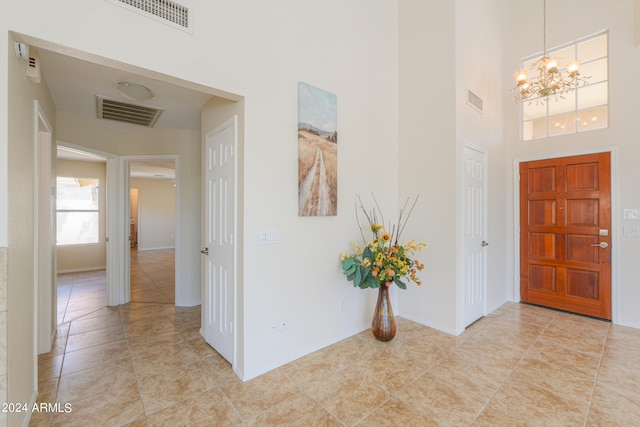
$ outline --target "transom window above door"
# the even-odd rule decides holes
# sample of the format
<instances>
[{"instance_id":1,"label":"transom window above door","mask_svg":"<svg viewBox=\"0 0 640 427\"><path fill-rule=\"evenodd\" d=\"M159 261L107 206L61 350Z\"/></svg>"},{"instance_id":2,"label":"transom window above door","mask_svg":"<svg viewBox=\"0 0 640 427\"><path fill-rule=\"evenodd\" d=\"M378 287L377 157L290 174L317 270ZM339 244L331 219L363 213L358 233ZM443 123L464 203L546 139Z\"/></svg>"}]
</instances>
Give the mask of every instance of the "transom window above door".
<instances>
[{"instance_id":1,"label":"transom window above door","mask_svg":"<svg viewBox=\"0 0 640 427\"><path fill-rule=\"evenodd\" d=\"M580 60L580 75L589 77L585 85L576 86L575 90L565 93L557 99L551 99L547 101L541 98L533 98L521 103L522 113L521 134L524 141L599 129L608 128L608 32L605 31L547 51L547 56L560 56L562 65L575 60ZM538 54L521 60L522 68L529 70L540 57ZM531 70L532 75L537 71Z\"/></svg>"}]
</instances>

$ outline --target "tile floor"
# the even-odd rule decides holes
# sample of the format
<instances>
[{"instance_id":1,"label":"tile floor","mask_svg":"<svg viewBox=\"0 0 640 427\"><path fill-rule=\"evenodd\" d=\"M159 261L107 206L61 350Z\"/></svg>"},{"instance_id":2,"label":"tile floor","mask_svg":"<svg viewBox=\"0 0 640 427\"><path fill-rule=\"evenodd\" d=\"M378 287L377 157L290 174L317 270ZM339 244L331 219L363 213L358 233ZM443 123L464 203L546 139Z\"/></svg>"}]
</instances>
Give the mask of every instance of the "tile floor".
<instances>
[{"instance_id":1,"label":"tile floor","mask_svg":"<svg viewBox=\"0 0 640 427\"><path fill-rule=\"evenodd\" d=\"M31 426L302 426L306 425L323 426L637 426L640 419L640 330L617 326L610 323L531 306L508 303L475 324L457 338L398 317L397 337L389 343L377 342L367 330L243 384L232 372L230 365L203 341L199 334L200 308L180 308L157 302L137 302L117 307L94 306L90 312L79 303L73 305L75 292L91 304L104 296L104 284L97 274L84 273L73 278L71 293L52 353L39 356L39 402L71 403L71 413L33 413Z\"/></svg>"}]
</instances>

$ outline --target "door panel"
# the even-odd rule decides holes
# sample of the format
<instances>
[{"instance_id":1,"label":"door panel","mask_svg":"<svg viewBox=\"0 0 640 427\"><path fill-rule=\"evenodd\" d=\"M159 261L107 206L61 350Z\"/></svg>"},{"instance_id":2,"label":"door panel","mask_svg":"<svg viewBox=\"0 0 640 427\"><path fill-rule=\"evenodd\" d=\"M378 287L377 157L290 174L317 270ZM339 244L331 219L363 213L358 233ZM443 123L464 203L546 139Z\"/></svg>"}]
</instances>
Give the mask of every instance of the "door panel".
<instances>
[{"instance_id":1,"label":"door panel","mask_svg":"<svg viewBox=\"0 0 640 427\"><path fill-rule=\"evenodd\" d=\"M486 192L485 174L487 165L486 154L471 146L465 146L464 155L464 191L465 195L464 204L464 300L463 321L465 327L484 316L486 311L486 251L485 214Z\"/></svg>"},{"instance_id":2,"label":"door panel","mask_svg":"<svg viewBox=\"0 0 640 427\"><path fill-rule=\"evenodd\" d=\"M600 153L530 162L520 163L520 238L521 266L520 291L522 301L611 320L611 239L610 153ZM608 247L600 247L601 242Z\"/></svg>"},{"instance_id":3,"label":"door panel","mask_svg":"<svg viewBox=\"0 0 640 427\"><path fill-rule=\"evenodd\" d=\"M205 267L204 282L205 293L204 312L204 331L206 341L223 357L233 364L234 358L234 333L233 329L235 293L235 121L232 120L206 136L205 156L205 243L207 250L203 251Z\"/></svg>"}]
</instances>

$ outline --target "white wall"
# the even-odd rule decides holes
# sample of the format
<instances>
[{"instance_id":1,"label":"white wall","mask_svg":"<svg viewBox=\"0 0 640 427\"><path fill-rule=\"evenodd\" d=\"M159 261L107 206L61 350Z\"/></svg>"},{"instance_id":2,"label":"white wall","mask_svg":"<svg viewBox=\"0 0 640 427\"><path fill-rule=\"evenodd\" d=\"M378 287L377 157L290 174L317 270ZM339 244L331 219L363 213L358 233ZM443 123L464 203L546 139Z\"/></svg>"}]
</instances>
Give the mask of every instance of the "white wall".
<instances>
[{"instance_id":1,"label":"white wall","mask_svg":"<svg viewBox=\"0 0 640 427\"><path fill-rule=\"evenodd\" d=\"M618 154L612 165L612 174L619 184L618 192L612 194L613 214L612 244L613 268L617 270L618 293L613 293L614 303L619 303L619 314L614 320L622 324L640 327L640 310L637 305L640 300L640 289L637 285L640 269L637 255L640 251L640 237L622 237L622 225L640 225L639 221L622 221L622 209L640 207L640 192L636 189L640 178L638 163L640 156L640 145L636 136L640 134L637 101L640 97L640 87L635 83L640 71L640 51L634 45L633 0L613 0L605 2L594 0L567 0L548 2L547 43L550 47L604 30L609 28L609 128L605 129L524 142L519 140L519 107L511 101L508 91L514 80L505 77L503 90L505 102L504 133L510 159L523 159L544 155L551 157L588 150L601 150L614 146ZM541 51L541 19L531 22L510 18L504 54L505 74L516 69L521 58ZM520 2L508 2L508 16L516 17L531 14L531 5ZM509 182L508 193L513 193L513 166L509 165L511 169L505 179ZM510 256L505 262L510 265L517 261ZM513 219L513 204L509 213ZM575 18L579 9L579 19ZM513 239L509 243L513 248Z\"/></svg>"},{"instance_id":2,"label":"white wall","mask_svg":"<svg viewBox=\"0 0 640 427\"><path fill-rule=\"evenodd\" d=\"M422 240L430 245L417 256L427 266L420 276L424 284L420 287L411 286L399 294L399 315L452 333L456 333L456 289L458 277L456 254L457 233L456 226L457 206L456 202L457 158L456 121L456 76L454 72L456 56L455 29L455 2L424 2L420 0L404 0L399 2L399 127L398 184L399 202L419 194L420 198L402 238Z\"/></svg>"},{"instance_id":3,"label":"white wall","mask_svg":"<svg viewBox=\"0 0 640 427\"><path fill-rule=\"evenodd\" d=\"M511 169L502 129L502 119L505 107L504 103L503 84L511 75L504 72L502 45L506 32L506 23L509 19L506 10L507 0L456 0L456 138L458 153L456 163L459 172L456 179L462 179L462 165L461 150L466 142L482 147L488 154L487 228L485 239L490 244L485 249L487 260L487 298L486 305L488 314L510 299L512 288L512 268L504 262L513 249L507 243L512 230L508 227L511 198L506 177ZM483 99L483 112L479 113L467 104L467 93L468 89ZM456 328L458 332L463 331L462 310L464 292L459 282ZM457 250L460 262L459 275L464 264L460 255L463 248L462 237L462 224L459 219L457 227L460 232ZM458 185L458 214L462 214L462 185Z\"/></svg>"},{"instance_id":4,"label":"white wall","mask_svg":"<svg viewBox=\"0 0 640 427\"><path fill-rule=\"evenodd\" d=\"M2 57L8 58L8 101L11 106L8 113L8 153L9 159L7 172L8 176L9 191L5 194L8 210L7 292L7 326L6 345L7 401L32 403L37 392L36 360L35 336L36 332L35 289L35 263L34 224L35 202L34 194L35 134L35 115L34 100L38 100L49 123L54 123L56 116L55 106L49 95L46 83L32 84L26 77L26 64L24 60L20 60L8 49L13 47L12 42ZM24 419L25 413L8 413L8 425L20 425Z\"/></svg>"},{"instance_id":5,"label":"white wall","mask_svg":"<svg viewBox=\"0 0 640 427\"><path fill-rule=\"evenodd\" d=\"M175 204L175 181L154 179L132 178L130 182L130 187L138 189L138 209L139 214L138 233L138 250L166 249L175 247L175 223L176 219Z\"/></svg>"},{"instance_id":6,"label":"white wall","mask_svg":"<svg viewBox=\"0 0 640 427\"><path fill-rule=\"evenodd\" d=\"M94 178L99 180L99 215L100 219L99 226L99 244L57 246L57 270L59 273L75 271L82 271L98 269L103 269L106 265L106 163L65 160L59 159L57 162L57 175L67 177Z\"/></svg>"}]
</instances>

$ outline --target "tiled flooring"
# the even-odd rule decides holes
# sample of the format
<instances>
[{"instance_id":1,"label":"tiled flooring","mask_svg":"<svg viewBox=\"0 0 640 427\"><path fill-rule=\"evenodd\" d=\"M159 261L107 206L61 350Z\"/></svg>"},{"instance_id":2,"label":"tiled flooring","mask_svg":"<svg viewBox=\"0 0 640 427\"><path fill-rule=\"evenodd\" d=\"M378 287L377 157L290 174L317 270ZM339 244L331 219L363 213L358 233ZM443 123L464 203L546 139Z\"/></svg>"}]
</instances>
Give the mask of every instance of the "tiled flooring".
<instances>
[{"instance_id":1,"label":"tiled flooring","mask_svg":"<svg viewBox=\"0 0 640 427\"><path fill-rule=\"evenodd\" d=\"M234 376L228 363L205 343L199 334L200 308L177 308L172 305L152 302L99 308L75 318L77 310L67 310L70 321L60 326L53 352L40 357L40 402L71 403L71 413L34 413L30 425L95 426L179 426L432 426L637 426L640 419L640 330L536 307L509 303L470 327L462 336L454 337L398 317L398 336L389 343L377 342L368 330L245 383ZM97 280L86 274L85 296L88 301L104 297ZM84 287L74 278L71 302L75 291Z\"/></svg>"}]
</instances>

